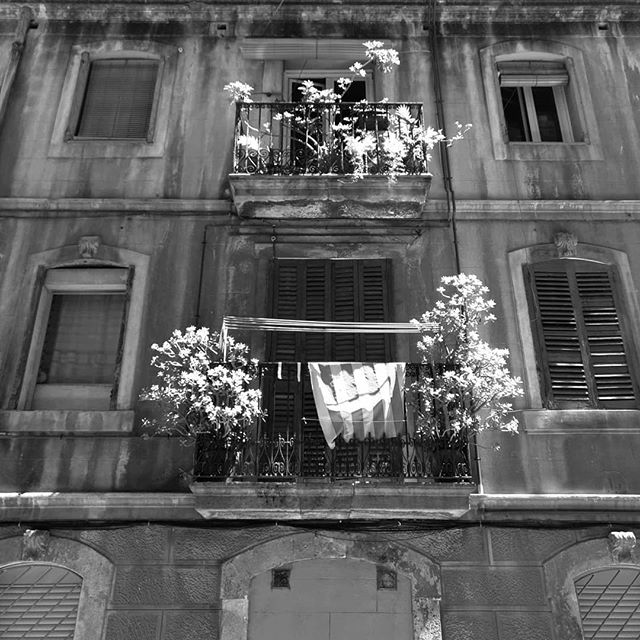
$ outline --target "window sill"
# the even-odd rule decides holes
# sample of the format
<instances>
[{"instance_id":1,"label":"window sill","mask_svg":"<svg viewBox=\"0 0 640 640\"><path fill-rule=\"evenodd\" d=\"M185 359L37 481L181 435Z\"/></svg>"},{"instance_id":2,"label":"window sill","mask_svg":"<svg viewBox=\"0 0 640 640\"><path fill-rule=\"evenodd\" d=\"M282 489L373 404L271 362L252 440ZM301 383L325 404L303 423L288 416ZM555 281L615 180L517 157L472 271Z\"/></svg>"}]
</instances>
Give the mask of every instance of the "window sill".
<instances>
[{"instance_id":1,"label":"window sill","mask_svg":"<svg viewBox=\"0 0 640 640\"><path fill-rule=\"evenodd\" d=\"M58 158L161 158L164 154L164 141L157 141L150 143L142 139L104 139L79 138L66 141L52 141L49 147L48 156Z\"/></svg>"},{"instance_id":2,"label":"window sill","mask_svg":"<svg viewBox=\"0 0 640 640\"><path fill-rule=\"evenodd\" d=\"M32 434L36 433L57 434L65 433L98 435L130 433L133 431L134 417L134 411L85 411L59 410L36 410L34 411L0 411L0 432L7 434Z\"/></svg>"},{"instance_id":3,"label":"window sill","mask_svg":"<svg viewBox=\"0 0 640 640\"><path fill-rule=\"evenodd\" d=\"M519 413L520 419L524 433L535 435L582 435L612 432L618 434L630 433L640 435L640 411L632 409L623 410L605 409L573 409L553 410L526 410Z\"/></svg>"},{"instance_id":4,"label":"window sill","mask_svg":"<svg viewBox=\"0 0 640 640\"><path fill-rule=\"evenodd\" d=\"M508 142L501 145L496 151L496 159L527 161L595 161L602 160L602 155L599 148L592 144L584 142Z\"/></svg>"}]
</instances>

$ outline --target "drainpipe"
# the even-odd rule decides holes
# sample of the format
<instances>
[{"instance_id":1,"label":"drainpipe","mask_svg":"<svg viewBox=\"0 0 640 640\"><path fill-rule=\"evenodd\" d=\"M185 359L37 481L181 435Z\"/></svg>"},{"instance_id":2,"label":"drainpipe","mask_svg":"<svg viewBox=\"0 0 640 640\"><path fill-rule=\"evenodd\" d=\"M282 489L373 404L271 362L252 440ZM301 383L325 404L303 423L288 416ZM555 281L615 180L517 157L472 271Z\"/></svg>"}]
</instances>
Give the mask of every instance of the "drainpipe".
<instances>
[{"instance_id":1,"label":"drainpipe","mask_svg":"<svg viewBox=\"0 0 640 640\"><path fill-rule=\"evenodd\" d=\"M435 101L437 124L437 128L441 129L446 138L446 126L442 93L436 13L436 0L431 0L429 7L429 35L433 72L433 88ZM461 273L460 250L457 230L456 209L456 201L452 181L452 175L448 148L447 144L439 144L439 151L443 175L447 206L447 218L451 227L453 243L456 273ZM469 449L473 457L470 461L471 471L480 494L484 493L480 465L479 448L477 442L477 434L473 434L469 440Z\"/></svg>"},{"instance_id":2,"label":"drainpipe","mask_svg":"<svg viewBox=\"0 0 640 640\"><path fill-rule=\"evenodd\" d=\"M208 241L208 232L210 228L216 226L215 224L209 223L205 225L201 242L201 251L198 282L197 295L194 318L194 324L196 328L200 328L201 304L202 289L203 283L205 258Z\"/></svg>"},{"instance_id":3,"label":"drainpipe","mask_svg":"<svg viewBox=\"0 0 640 640\"><path fill-rule=\"evenodd\" d=\"M33 13L30 7L23 6L20 11L20 14L15 34L15 38L12 44L10 58L0 85L0 125L2 124L7 107L9 97L17 72L22 56L26 42L28 30L37 26L33 21Z\"/></svg>"},{"instance_id":4,"label":"drainpipe","mask_svg":"<svg viewBox=\"0 0 640 640\"><path fill-rule=\"evenodd\" d=\"M436 0L431 0L429 7L429 35L433 72L433 87L436 111L437 129L441 129L446 138L446 127L442 94L439 55L439 45L437 33L436 8ZM442 169L447 206L447 219L452 231L456 273L461 272L456 216L456 202L452 182L452 178L448 148L447 144L438 144Z\"/></svg>"}]
</instances>

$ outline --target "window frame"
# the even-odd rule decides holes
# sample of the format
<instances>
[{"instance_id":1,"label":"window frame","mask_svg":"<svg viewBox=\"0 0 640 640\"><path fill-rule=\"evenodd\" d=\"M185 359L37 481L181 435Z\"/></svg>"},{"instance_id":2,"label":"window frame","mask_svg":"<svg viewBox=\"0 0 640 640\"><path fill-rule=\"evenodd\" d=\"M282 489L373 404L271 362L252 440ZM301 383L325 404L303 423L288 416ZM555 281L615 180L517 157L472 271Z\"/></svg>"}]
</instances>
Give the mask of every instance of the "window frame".
<instances>
[{"instance_id":1,"label":"window frame","mask_svg":"<svg viewBox=\"0 0 640 640\"><path fill-rule=\"evenodd\" d=\"M42 322L48 320L42 309L41 300L46 271L62 267L111 267L135 270L135 276L131 280L130 296L126 314L126 324L123 338L122 357L117 390L112 408L105 412L99 412L105 417L111 412L115 421L118 415L129 412L138 397L135 385L135 374L142 346L141 341L150 259L148 255L126 249L100 244L97 258L78 258L78 245L74 244L34 254L28 260L25 278L21 288L21 306L28 321L15 327L14 342L22 346L16 348L16 366L13 373L13 382L8 399L8 410L32 412L28 407L31 389L35 385L34 366L36 374L39 360L36 356L37 345L33 339L38 337L44 329ZM51 429L56 430L56 425L51 421ZM77 428L82 431L82 423L77 423ZM56 408L56 413L65 410ZM123 423L122 429L129 428Z\"/></svg>"},{"instance_id":2,"label":"window frame","mask_svg":"<svg viewBox=\"0 0 640 640\"><path fill-rule=\"evenodd\" d=\"M109 407L100 410L115 409L124 340L126 330L130 292L133 269L129 268L96 265L92 268L56 268L47 270L40 294L25 372L25 380L19 402L20 408L32 408L38 391L38 370L41 360L45 337L49 321L52 300L54 295L67 293L92 294L122 293L125 297L122 325L119 335L117 360L114 369L114 379L111 385L95 385L79 383L48 383L42 394L50 394L48 398L43 397L45 404L51 403L57 405L59 398L68 398L75 403L82 403L82 399L88 397L89 405L97 399L90 394L100 391L96 387L109 387ZM65 409L57 406L43 407L37 409ZM81 410L92 410L97 408L89 406ZM116 270L123 273L116 274Z\"/></svg>"},{"instance_id":3,"label":"window frame","mask_svg":"<svg viewBox=\"0 0 640 640\"><path fill-rule=\"evenodd\" d=\"M347 69L324 69L286 69L284 73L285 93L287 102L294 102L293 97L293 83L309 79L313 79L324 80L326 84L325 88L333 88L327 84L333 82L342 77L350 78L353 74ZM365 83L365 90L366 100L370 101L374 101L374 87L373 76L370 70L366 70L366 76L362 78L358 77L353 80L363 80Z\"/></svg>"},{"instance_id":4,"label":"window frame","mask_svg":"<svg viewBox=\"0 0 640 640\"><path fill-rule=\"evenodd\" d=\"M99 140L104 141L119 141L133 143L145 142L150 144L154 141L158 108L158 104L164 69L164 60L158 56L148 55L118 55L114 54L101 56L93 56L85 50L81 55L75 90L67 127L64 138L66 142L74 140L83 141ZM94 62L105 60L136 60L134 59L148 60L157 62L156 77L152 102L146 135L142 137L121 138L117 137L81 136L77 134L83 113L84 102L92 66Z\"/></svg>"},{"instance_id":5,"label":"window frame","mask_svg":"<svg viewBox=\"0 0 640 640\"><path fill-rule=\"evenodd\" d=\"M176 47L151 41L122 39L103 42L89 41L73 45L63 84L48 151L48 157L85 159L92 158L159 158L163 156L167 139L173 87L184 68L184 57ZM155 60L159 65L153 104L147 138L100 138L78 137L73 135L79 118L91 61L116 58L135 58Z\"/></svg>"},{"instance_id":6,"label":"window frame","mask_svg":"<svg viewBox=\"0 0 640 640\"><path fill-rule=\"evenodd\" d=\"M493 44L480 50L480 61L492 147L495 160L551 161L602 160L602 155L598 124L589 88L588 76L582 51L575 47L562 43L540 40L512 40ZM503 108L498 68L498 63L511 61L534 62L562 62L566 68L571 95L570 102L565 90L566 115L572 117L569 126L572 132L581 132L581 140L554 142L525 142L508 140ZM527 49L522 51L523 42Z\"/></svg>"},{"instance_id":7,"label":"window frame","mask_svg":"<svg viewBox=\"0 0 640 640\"><path fill-rule=\"evenodd\" d=\"M509 252L508 257L514 307L522 351L524 391L528 400L527 406L533 410L546 408L543 397L538 370L538 357L536 351L536 343L529 311L528 293L524 273L524 266L558 258L558 251L554 243L549 243L522 248ZM595 245L578 243L574 257L616 267L618 282L618 296L624 300L624 310L629 318L640 317L640 309L628 256L625 252ZM637 323L629 322L626 327L628 342L632 347L627 355L636 386L640 382L636 372L640 371L634 346L640 344L640 328ZM597 409L588 409L588 411L597 411ZM615 411L613 408L604 411Z\"/></svg>"}]
</instances>

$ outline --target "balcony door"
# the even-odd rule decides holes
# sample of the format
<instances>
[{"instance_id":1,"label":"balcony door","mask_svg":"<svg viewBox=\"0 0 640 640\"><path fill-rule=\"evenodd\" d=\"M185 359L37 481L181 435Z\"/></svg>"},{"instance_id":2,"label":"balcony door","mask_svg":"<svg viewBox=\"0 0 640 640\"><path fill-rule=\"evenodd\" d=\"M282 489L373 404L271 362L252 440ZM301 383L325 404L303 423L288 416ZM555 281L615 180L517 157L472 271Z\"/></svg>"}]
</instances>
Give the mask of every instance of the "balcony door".
<instances>
[{"instance_id":1,"label":"balcony door","mask_svg":"<svg viewBox=\"0 0 640 640\"><path fill-rule=\"evenodd\" d=\"M299 472L304 476L321 477L328 474L326 445L318 420L306 363L320 361L347 362L390 362L392 345L390 334L347 334L278 332L272 335L269 347L270 360L276 363L271 379L265 390L269 417L265 429L269 437L292 439L298 444ZM390 321L390 260L290 260L275 260L272 296L272 315L277 318L325 321L378 322ZM355 445L344 444L336 449L332 464L342 465L345 474L350 474L358 463Z\"/></svg>"}]
</instances>

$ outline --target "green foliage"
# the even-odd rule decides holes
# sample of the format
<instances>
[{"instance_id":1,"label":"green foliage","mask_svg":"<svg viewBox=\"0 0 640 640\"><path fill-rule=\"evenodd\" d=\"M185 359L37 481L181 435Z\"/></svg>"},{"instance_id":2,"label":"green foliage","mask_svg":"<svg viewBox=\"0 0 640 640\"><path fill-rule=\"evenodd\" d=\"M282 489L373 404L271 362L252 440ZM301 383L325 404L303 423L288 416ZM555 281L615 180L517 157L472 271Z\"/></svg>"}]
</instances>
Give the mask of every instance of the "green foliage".
<instances>
[{"instance_id":1,"label":"green foliage","mask_svg":"<svg viewBox=\"0 0 640 640\"><path fill-rule=\"evenodd\" d=\"M231 448L246 442L249 430L263 414L260 408L261 392L252 387L257 375L257 361L249 359L247 346L226 337L226 356L223 361L223 351L219 335L206 328L189 327L183 332L177 329L163 345L153 344L151 348L155 353L151 360L151 366L155 369L158 382L141 394L141 399L158 402L162 410L162 418L146 422L146 426L154 426L157 434L179 435L186 442L192 442L198 434L212 434Z\"/></svg>"},{"instance_id":2,"label":"green foliage","mask_svg":"<svg viewBox=\"0 0 640 640\"><path fill-rule=\"evenodd\" d=\"M417 430L420 435L454 438L484 429L495 429L517 432L518 421L512 414L511 398L522 396L521 378L511 376L507 366L508 350L491 347L480 335L481 327L495 320L493 313L494 301L487 298L488 290L476 276L460 274L442 278L442 285L438 289L439 298L433 308L425 313L419 321L413 320L420 328L422 335L418 343L418 349L428 372L415 383L413 390L419 399ZM425 325L436 326L430 331Z\"/></svg>"}]
</instances>

